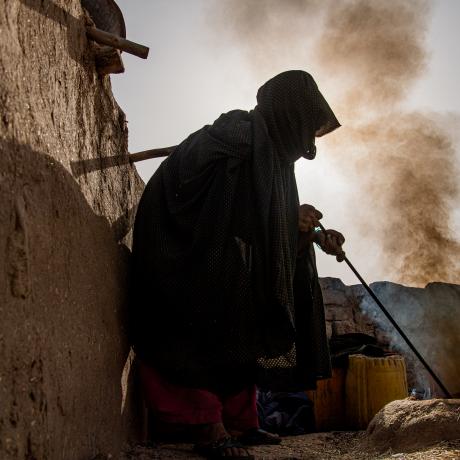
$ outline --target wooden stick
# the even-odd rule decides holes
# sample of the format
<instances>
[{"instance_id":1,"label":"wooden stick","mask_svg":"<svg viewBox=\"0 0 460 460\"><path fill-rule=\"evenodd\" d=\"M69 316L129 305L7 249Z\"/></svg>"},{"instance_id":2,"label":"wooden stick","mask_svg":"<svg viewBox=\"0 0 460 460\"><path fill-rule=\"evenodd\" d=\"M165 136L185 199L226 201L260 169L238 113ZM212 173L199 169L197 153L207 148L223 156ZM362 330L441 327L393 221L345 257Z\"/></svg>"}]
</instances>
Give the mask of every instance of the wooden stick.
<instances>
[{"instance_id":1,"label":"wooden stick","mask_svg":"<svg viewBox=\"0 0 460 460\"><path fill-rule=\"evenodd\" d=\"M149 48L140 44L130 41L116 35L112 34L91 26L86 28L87 37L95 41L100 44L106 45L122 50L126 52L137 56L141 58L146 59L149 52Z\"/></svg>"},{"instance_id":2,"label":"wooden stick","mask_svg":"<svg viewBox=\"0 0 460 460\"><path fill-rule=\"evenodd\" d=\"M154 158L163 157L170 155L177 146L168 147L156 149L152 149L134 153L130 154L129 157L131 163L145 160Z\"/></svg>"}]
</instances>

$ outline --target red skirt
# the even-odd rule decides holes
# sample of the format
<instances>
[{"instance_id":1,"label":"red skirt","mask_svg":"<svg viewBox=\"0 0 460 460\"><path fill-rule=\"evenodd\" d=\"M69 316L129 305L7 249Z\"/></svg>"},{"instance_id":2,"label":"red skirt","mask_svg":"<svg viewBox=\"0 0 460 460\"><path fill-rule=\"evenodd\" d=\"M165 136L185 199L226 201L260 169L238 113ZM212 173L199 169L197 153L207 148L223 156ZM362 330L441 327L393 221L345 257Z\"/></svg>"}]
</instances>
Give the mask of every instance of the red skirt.
<instances>
[{"instance_id":1,"label":"red skirt","mask_svg":"<svg viewBox=\"0 0 460 460\"><path fill-rule=\"evenodd\" d=\"M256 403L256 389L255 385L246 388L237 394L224 396L202 389L188 388L169 382L155 370L144 363L140 363L140 373L145 399L148 407L152 412L157 423L188 425L209 424L222 422L228 430L243 431L253 428L259 428Z\"/></svg>"}]
</instances>

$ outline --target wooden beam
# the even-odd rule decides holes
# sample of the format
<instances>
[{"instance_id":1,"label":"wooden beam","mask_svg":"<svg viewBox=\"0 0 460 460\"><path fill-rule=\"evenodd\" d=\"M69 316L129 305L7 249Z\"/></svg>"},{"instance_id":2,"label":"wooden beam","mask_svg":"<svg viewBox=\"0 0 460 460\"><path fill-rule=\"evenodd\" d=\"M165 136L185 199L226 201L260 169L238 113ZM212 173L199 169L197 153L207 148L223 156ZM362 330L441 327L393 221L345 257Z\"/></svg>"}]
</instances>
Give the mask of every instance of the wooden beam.
<instances>
[{"instance_id":1,"label":"wooden beam","mask_svg":"<svg viewBox=\"0 0 460 460\"><path fill-rule=\"evenodd\" d=\"M147 150L130 154L129 157L131 163L145 160L155 158L164 157L170 155L177 146L154 149Z\"/></svg>"},{"instance_id":2,"label":"wooden beam","mask_svg":"<svg viewBox=\"0 0 460 460\"><path fill-rule=\"evenodd\" d=\"M149 48L145 46L128 40L113 34L106 32L95 27L90 26L86 28L87 37L95 41L100 44L107 45L137 56L141 58L146 59L149 52Z\"/></svg>"}]
</instances>

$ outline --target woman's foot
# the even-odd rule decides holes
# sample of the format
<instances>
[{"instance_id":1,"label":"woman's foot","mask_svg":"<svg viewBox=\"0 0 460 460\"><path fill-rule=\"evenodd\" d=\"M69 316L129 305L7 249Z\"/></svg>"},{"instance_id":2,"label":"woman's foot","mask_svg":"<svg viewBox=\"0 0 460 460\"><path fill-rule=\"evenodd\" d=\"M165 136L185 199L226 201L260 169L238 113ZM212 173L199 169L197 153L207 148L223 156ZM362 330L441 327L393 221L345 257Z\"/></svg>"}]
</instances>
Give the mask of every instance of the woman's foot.
<instances>
[{"instance_id":1,"label":"woman's foot","mask_svg":"<svg viewBox=\"0 0 460 460\"><path fill-rule=\"evenodd\" d=\"M194 450L209 459L231 458L238 459L253 459L254 457L238 442L232 439L222 423L200 425L195 427L196 437L195 436L196 442Z\"/></svg>"}]
</instances>

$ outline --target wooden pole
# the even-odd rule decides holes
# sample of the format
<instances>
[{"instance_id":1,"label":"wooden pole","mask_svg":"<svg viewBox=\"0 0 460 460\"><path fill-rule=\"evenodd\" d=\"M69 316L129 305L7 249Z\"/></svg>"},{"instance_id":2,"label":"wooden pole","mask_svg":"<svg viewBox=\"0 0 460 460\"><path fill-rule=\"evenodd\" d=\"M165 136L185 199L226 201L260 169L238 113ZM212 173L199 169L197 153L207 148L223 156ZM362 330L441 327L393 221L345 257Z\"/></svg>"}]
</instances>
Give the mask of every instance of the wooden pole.
<instances>
[{"instance_id":1,"label":"wooden pole","mask_svg":"<svg viewBox=\"0 0 460 460\"><path fill-rule=\"evenodd\" d=\"M170 155L177 146L168 147L156 149L152 149L144 151L133 153L129 155L130 162L132 163L145 160L154 158L163 157Z\"/></svg>"},{"instance_id":2,"label":"wooden pole","mask_svg":"<svg viewBox=\"0 0 460 460\"><path fill-rule=\"evenodd\" d=\"M113 34L106 32L95 27L90 26L86 28L87 37L91 39L100 44L107 45L137 56L141 58L146 59L149 52L149 48L140 44L133 42Z\"/></svg>"}]
</instances>

